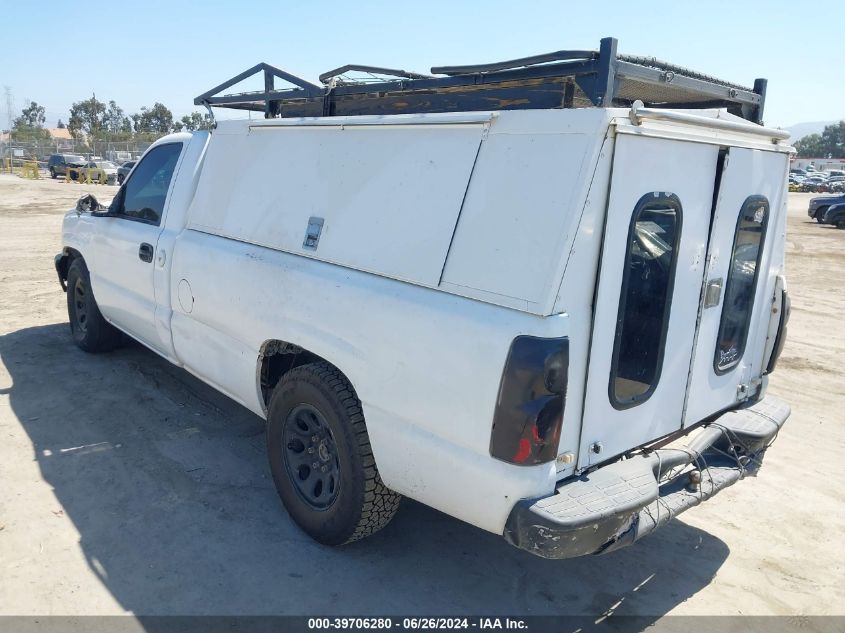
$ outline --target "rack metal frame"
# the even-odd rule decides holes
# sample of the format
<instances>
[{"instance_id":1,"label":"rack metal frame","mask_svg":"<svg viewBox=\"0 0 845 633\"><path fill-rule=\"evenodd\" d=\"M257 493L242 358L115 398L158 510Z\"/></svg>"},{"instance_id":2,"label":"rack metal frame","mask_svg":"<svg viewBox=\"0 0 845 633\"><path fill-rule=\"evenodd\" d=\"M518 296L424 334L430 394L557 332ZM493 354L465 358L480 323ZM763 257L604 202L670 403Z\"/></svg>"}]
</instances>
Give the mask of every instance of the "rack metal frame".
<instances>
[{"instance_id":1,"label":"rack metal frame","mask_svg":"<svg viewBox=\"0 0 845 633\"><path fill-rule=\"evenodd\" d=\"M197 97L193 104L264 112L265 117L346 116L356 115L564 108L591 106L600 107L627 107L639 99L646 106L678 109L721 107L751 122L762 124L767 81L756 78L753 87L746 87L652 58L617 54L617 39L603 38L597 51L561 51L508 61L476 65L433 67L432 76L380 67L349 64L320 75L321 86L265 63L260 63ZM221 94L227 89L259 73L264 75L264 91ZM355 71L391 77L382 81L355 82L341 79L342 74ZM285 80L291 87L276 89L276 79Z\"/></svg>"}]
</instances>

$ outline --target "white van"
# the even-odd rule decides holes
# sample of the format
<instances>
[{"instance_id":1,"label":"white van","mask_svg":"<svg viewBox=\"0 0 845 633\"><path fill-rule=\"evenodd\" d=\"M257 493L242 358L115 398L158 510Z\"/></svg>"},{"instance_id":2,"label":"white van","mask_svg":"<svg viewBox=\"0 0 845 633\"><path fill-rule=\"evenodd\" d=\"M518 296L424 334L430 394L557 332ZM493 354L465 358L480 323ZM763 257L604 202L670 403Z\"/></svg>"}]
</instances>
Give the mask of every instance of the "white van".
<instances>
[{"instance_id":1,"label":"white van","mask_svg":"<svg viewBox=\"0 0 845 633\"><path fill-rule=\"evenodd\" d=\"M766 81L747 89L661 62L617 55L615 40L606 39L598 52L568 51L498 64L432 69L433 76L350 65L323 75L321 87L262 63L196 99L198 104L263 111L266 119L219 122L213 131L165 136L148 149L107 209L88 197L65 217L57 271L67 294L72 337L84 351L109 351L127 334L266 419L270 468L283 503L302 529L322 543L340 544L371 534L390 521L403 494L494 533L535 554L554 559L609 551L635 541L681 512L758 469L765 451L789 415L789 407L765 390L783 344L789 307L784 280L785 185L791 149L783 132L761 126ZM254 72L264 74L265 92L219 94ZM396 77L362 84L347 77L360 69ZM279 77L295 87L275 89Z\"/></svg>"}]
</instances>

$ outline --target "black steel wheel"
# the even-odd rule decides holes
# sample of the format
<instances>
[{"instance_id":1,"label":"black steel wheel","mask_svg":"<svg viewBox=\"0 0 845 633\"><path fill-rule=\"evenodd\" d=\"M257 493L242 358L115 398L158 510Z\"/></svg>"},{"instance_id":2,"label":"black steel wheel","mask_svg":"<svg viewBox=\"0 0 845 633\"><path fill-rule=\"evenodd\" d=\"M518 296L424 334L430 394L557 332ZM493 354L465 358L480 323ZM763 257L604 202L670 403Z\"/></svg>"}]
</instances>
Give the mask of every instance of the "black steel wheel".
<instances>
[{"instance_id":1,"label":"black steel wheel","mask_svg":"<svg viewBox=\"0 0 845 633\"><path fill-rule=\"evenodd\" d=\"M284 428L283 443L286 454L285 465L289 476L302 500L313 508L319 510L329 507L337 498L340 482L340 465L337 448L331 429L322 413L310 404L300 404L288 414Z\"/></svg>"},{"instance_id":2,"label":"black steel wheel","mask_svg":"<svg viewBox=\"0 0 845 633\"><path fill-rule=\"evenodd\" d=\"M87 352L101 352L113 350L119 343L121 339L121 333L104 319L94 297L90 282L90 275L83 259L78 257L69 266L67 280L67 302L68 314L72 336L77 346Z\"/></svg>"},{"instance_id":3,"label":"black steel wheel","mask_svg":"<svg viewBox=\"0 0 845 633\"><path fill-rule=\"evenodd\" d=\"M278 493L290 515L300 528L318 542L329 545L338 545L364 538L384 527L396 512L401 496L387 488L381 480L372 451L360 401L348 380L338 369L325 362L314 362L296 367L285 374L273 390L267 417L267 448L271 471Z\"/></svg>"},{"instance_id":4,"label":"black steel wheel","mask_svg":"<svg viewBox=\"0 0 845 633\"><path fill-rule=\"evenodd\" d=\"M73 287L67 290L73 294L72 299L74 304L72 329L78 331L83 337L87 330L87 320L88 292L87 287L82 277L77 276Z\"/></svg>"}]
</instances>

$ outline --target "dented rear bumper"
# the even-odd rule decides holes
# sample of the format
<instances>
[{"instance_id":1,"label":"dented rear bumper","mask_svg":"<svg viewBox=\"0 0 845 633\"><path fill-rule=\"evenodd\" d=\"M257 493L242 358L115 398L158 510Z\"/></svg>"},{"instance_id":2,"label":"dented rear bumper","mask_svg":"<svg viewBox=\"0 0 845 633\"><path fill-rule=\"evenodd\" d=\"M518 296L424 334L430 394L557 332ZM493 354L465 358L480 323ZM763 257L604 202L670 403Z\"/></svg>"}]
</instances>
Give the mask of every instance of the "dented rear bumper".
<instances>
[{"instance_id":1,"label":"dented rear bumper","mask_svg":"<svg viewBox=\"0 0 845 633\"><path fill-rule=\"evenodd\" d=\"M509 516L504 533L505 539L513 545L545 558L565 558L609 552L631 544L660 527L674 517L759 469L765 452L790 414L789 404L771 396L767 396L752 406L725 413L708 424L684 446L662 448L619 461L560 483L553 495L539 499L529 499L518 502Z\"/></svg>"}]
</instances>

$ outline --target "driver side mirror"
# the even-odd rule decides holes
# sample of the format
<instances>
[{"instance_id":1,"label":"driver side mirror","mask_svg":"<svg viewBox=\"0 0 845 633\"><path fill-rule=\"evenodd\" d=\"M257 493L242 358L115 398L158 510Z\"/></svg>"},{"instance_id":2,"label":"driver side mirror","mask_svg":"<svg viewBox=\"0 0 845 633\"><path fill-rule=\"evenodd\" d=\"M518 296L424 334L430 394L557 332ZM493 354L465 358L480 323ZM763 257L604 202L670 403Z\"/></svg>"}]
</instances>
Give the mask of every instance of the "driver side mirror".
<instances>
[{"instance_id":1,"label":"driver side mirror","mask_svg":"<svg viewBox=\"0 0 845 633\"><path fill-rule=\"evenodd\" d=\"M86 194L77 201L76 210L79 213L88 212L92 213L103 210L103 208L94 195Z\"/></svg>"}]
</instances>

